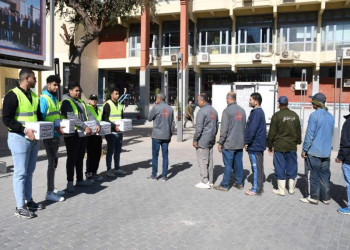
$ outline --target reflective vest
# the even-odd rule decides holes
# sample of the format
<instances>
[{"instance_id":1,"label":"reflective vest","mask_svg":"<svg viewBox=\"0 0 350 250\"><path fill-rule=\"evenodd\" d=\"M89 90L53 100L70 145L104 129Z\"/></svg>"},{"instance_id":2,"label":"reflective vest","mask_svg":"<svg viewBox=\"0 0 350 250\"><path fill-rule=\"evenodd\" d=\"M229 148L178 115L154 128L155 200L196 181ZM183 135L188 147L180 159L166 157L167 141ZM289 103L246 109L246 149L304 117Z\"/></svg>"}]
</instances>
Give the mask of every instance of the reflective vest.
<instances>
[{"instance_id":1,"label":"reflective vest","mask_svg":"<svg viewBox=\"0 0 350 250\"><path fill-rule=\"evenodd\" d=\"M29 100L28 97L24 94L22 90L17 87L10 90L16 94L18 100L18 104L15 115L14 119L24 124L26 122L34 122L38 121L37 116L37 112L39 100L38 96L33 92L31 90L30 92L32 99L32 104Z\"/></svg>"},{"instance_id":2,"label":"reflective vest","mask_svg":"<svg viewBox=\"0 0 350 250\"><path fill-rule=\"evenodd\" d=\"M121 120L122 118L123 105L118 102L117 105L118 105L118 109L112 100L109 100L104 104L108 103L110 107L109 121Z\"/></svg>"},{"instance_id":3,"label":"reflective vest","mask_svg":"<svg viewBox=\"0 0 350 250\"><path fill-rule=\"evenodd\" d=\"M78 109L76 105L73 101L73 100L66 98L68 99L64 99L62 102L66 100L69 101L70 104L73 110L74 115L79 119L79 113ZM78 99L78 103L79 102L83 105L84 109L84 114L87 122L88 119L87 112L86 104L80 99ZM67 119L67 117L61 116L65 119Z\"/></svg>"},{"instance_id":4,"label":"reflective vest","mask_svg":"<svg viewBox=\"0 0 350 250\"><path fill-rule=\"evenodd\" d=\"M48 108L46 113L45 120L46 121L54 122L56 120L60 119L59 106L58 102L56 102L57 104L54 103L52 99L47 95L45 94L41 96L44 98L45 98L48 104Z\"/></svg>"},{"instance_id":5,"label":"reflective vest","mask_svg":"<svg viewBox=\"0 0 350 250\"><path fill-rule=\"evenodd\" d=\"M97 121L101 121L102 119L102 111L98 108L97 107L98 112L97 110L98 113L96 113L95 109L92 105L88 104L87 103L87 107L91 113Z\"/></svg>"}]
</instances>

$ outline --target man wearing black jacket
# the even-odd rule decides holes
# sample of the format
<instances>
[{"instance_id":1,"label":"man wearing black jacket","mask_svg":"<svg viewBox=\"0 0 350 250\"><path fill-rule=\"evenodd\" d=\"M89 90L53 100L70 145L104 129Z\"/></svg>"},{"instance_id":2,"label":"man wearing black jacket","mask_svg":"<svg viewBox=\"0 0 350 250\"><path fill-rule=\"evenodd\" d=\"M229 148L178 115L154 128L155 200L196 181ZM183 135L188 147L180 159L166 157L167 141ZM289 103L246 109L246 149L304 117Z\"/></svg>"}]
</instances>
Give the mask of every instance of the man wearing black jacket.
<instances>
[{"instance_id":1,"label":"man wearing black jacket","mask_svg":"<svg viewBox=\"0 0 350 250\"><path fill-rule=\"evenodd\" d=\"M35 130L25 127L25 122L34 122L42 120L39 103L39 99L35 93L30 90L30 88L34 88L36 84L36 78L34 72L28 69L22 69L19 74L20 82L19 86L12 89L5 95L3 106L3 124L8 127L8 145L12 155L14 164L13 185L16 202L16 206L15 215L22 218L27 218L27 219L35 217L35 214L29 211L29 209L43 209L44 207L34 202L32 198L32 184L33 174L36 166L36 162L39 148L39 142L35 137Z\"/></svg>"},{"instance_id":2,"label":"man wearing black jacket","mask_svg":"<svg viewBox=\"0 0 350 250\"><path fill-rule=\"evenodd\" d=\"M348 206L344 208L339 208L337 211L342 214L349 215L350 215L350 114L344 117L346 120L342 128L340 144L338 155L335 161L338 163L342 163L342 168L347 188ZM349 106L349 112L350 110L350 104Z\"/></svg>"}]
</instances>

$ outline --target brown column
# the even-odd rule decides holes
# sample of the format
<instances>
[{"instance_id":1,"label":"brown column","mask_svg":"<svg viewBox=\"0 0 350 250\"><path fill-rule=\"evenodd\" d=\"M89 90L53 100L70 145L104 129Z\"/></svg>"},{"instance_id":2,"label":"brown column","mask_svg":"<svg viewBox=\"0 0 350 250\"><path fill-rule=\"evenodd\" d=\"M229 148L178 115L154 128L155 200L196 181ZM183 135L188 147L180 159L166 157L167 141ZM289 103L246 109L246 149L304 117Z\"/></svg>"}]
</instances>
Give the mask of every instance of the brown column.
<instances>
[{"instance_id":1,"label":"brown column","mask_svg":"<svg viewBox=\"0 0 350 250\"><path fill-rule=\"evenodd\" d=\"M141 17L141 63L139 79L140 93L140 107L142 107L141 113L141 117L145 119L147 118L149 110L149 106L150 84L150 71L148 66L149 64L149 47L150 25L150 12L148 8L143 10Z\"/></svg>"},{"instance_id":2,"label":"brown column","mask_svg":"<svg viewBox=\"0 0 350 250\"><path fill-rule=\"evenodd\" d=\"M182 69L184 69L187 67L188 61L188 42L189 24L188 5L189 0L181 0L181 8L180 27L180 52L183 56L183 62Z\"/></svg>"}]
</instances>

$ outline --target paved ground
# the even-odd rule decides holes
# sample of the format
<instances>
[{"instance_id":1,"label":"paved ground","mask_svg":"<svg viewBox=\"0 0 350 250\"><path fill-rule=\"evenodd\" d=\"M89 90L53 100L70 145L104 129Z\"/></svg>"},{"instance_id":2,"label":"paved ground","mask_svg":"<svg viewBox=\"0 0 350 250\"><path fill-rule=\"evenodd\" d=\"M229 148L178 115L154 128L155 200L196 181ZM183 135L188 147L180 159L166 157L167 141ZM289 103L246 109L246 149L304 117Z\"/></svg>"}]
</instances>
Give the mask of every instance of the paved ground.
<instances>
[{"instance_id":1,"label":"paved ground","mask_svg":"<svg viewBox=\"0 0 350 250\"><path fill-rule=\"evenodd\" d=\"M265 193L260 197L249 197L243 194L250 187L251 173L248 155L244 154L244 164L246 179L244 192L233 188L226 192L211 190L198 190L192 186L199 181L199 172L196 162L195 152L191 145L193 129L185 130L185 142L177 143L175 135L170 146L170 157L169 180L165 182L155 182L145 179L151 173L151 130L146 126L138 126L131 132L125 134L125 141L121 160L122 168L128 172L128 176L112 179L105 176L105 157L101 158L100 170L106 181L87 188L79 188L72 196L66 196L67 200L60 203L46 203L47 209L37 212L38 217L30 220L21 219L13 216L15 204L12 188L12 158L4 155L0 160L7 162L10 175L3 175L0 179L0 249L65 249L69 248L86 249L350 249L350 216L339 215L336 211L340 204L345 206L346 193L339 163L335 164L332 156L332 200L329 206L322 204L316 206L298 202L305 184L300 178L297 184L297 192L293 195L277 196L272 193L273 174L272 157L265 155L265 172L267 179L265 186ZM40 151L34 177L33 196L37 202L43 201L46 189L46 159L44 151ZM64 189L66 185L65 165L66 155L65 148L61 146L56 182L57 188ZM215 184L219 184L222 178L223 166L221 156L215 148L214 152ZM303 164L299 158L299 173L303 173ZM7 142L1 138L1 148Z\"/></svg>"}]
</instances>

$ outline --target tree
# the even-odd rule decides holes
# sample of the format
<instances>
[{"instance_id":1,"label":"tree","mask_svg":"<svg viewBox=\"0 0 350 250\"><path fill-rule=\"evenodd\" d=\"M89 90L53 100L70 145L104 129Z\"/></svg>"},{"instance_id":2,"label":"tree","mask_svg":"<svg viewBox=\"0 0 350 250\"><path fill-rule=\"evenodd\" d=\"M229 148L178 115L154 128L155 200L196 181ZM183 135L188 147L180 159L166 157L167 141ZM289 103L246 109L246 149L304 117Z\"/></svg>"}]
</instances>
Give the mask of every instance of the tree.
<instances>
[{"instance_id":1,"label":"tree","mask_svg":"<svg viewBox=\"0 0 350 250\"><path fill-rule=\"evenodd\" d=\"M117 25L118 18L124 19L130 16L138 10L144 11L146 9L150 9L151 14L155 13L155 8L156 0L54 0L54 4L56 10L55 14L59 14L60 16L65 18L71 23L75 24L75 31L80 24L84 27L84 34L80 39L76 41L73 33L68 32L65 23L62 28L65 34L60 36L69 47L69 58L71 63L76 63L80 65L81 55L88 44L97 38L104 28L110 26ZM47 8L49 8L50 0L46 0Z\"/></svg>"}]
</instances>

